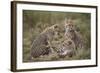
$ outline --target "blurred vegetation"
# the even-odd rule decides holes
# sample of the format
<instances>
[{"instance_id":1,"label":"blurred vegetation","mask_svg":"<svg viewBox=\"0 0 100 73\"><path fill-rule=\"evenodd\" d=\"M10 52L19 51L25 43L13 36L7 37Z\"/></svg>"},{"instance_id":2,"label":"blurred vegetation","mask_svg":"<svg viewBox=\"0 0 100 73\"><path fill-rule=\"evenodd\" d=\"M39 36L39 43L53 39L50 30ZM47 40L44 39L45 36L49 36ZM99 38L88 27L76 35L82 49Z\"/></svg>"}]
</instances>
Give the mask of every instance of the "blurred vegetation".
<instances>
[{"instance_id":1,"label":"blurred vegetation","mask_svg":"<svg viewBox=\"0 0 100 73\"><path fill-rule=\"evenodd\" d=\"M74 23L78 28L79 26L80 32L82 35L84 39L85 43L86 49L82 50L79 50L79 53L76 55L70 58L66 56L65 58L60 58L57 56L53 56L56 55L56 54L51 55L48 57L44 56L46 57L34 59L34 61L43 61L50 60L48 61L53 60L51 61L56 60L75 60L88 59L92 58L91 57L90 53L91 55L90 49L91 51L90 47L91 49L91 27L90 23L91 25L90 21L91 22L90 18L91 20L91 15L88 13L84 13L68 12L64 12L48 11L39 11L27 10L23 10L23 62L29 62L30 52L32 41L46 28L55 24L59 24L62 27L63 23L64 25L64 20L65 18L69 18L69 17L74 19ZM60 29L64 30L64 28L62 28ZM60 38L61 37L57 38L60 39Z\"/></svg>"}]
</instances>

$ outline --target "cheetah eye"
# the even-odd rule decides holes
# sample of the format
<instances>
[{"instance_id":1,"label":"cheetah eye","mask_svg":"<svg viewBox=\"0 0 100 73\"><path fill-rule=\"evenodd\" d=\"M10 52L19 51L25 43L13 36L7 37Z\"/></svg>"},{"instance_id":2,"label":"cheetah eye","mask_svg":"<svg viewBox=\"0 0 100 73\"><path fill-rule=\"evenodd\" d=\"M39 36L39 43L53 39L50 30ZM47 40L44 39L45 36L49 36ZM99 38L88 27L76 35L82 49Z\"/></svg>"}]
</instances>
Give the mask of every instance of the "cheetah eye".
<instances>
[{"instance_id":1,"label":"cheetah eye","mask_svg":"<svg viewBox=\"0 0 100 73\"><path fill-rule=\"evenodd\" d=\"M72 25L71 25L72 27L74 26Z\"/></svg>"},{"instance_id":2,"label":"cheetah eye","mask_svg":"<svg viewBox=\"0 0 100 73\"><path fill-rule=\"evenodd\" d=\"M68 26L70 27L72 25L69 24Z\"/></svg>"},{"instance_id":3,"label":"cheetah eye","mask_svg":"<svg viewBox=\"0 0 100 73\"><path fill-rule=\"evenodd\" d=\"M64 46L67 44L63 43L63 47Z\"/></svg>"}]
</instances>

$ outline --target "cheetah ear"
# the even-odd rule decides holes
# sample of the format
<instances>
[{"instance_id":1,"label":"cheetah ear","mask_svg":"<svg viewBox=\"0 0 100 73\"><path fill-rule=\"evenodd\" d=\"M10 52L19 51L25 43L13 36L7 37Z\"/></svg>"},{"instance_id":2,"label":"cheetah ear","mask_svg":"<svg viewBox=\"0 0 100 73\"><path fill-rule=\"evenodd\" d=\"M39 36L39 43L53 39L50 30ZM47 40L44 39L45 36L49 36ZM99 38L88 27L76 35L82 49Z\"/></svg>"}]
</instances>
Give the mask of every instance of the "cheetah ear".
<instances>
[{"instance_id":1,"label":"cheetah ear","mask_svg":"<svg viewBox=\"0 0 100 73\"><path fill-rule=\"evenodd\" d=\"M58 28L57 24L56 26L55 24L54 29Z\"/></svg>"}]
</instances>

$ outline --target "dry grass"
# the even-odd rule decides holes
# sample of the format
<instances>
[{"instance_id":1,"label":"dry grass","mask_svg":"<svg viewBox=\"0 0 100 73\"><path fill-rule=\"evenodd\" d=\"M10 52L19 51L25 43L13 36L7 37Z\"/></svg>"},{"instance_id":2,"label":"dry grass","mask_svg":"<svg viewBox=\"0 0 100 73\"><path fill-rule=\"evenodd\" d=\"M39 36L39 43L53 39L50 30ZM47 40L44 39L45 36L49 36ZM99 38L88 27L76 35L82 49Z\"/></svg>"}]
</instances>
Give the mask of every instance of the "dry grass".
<instances>
[{"instance_id":1,"label":"dry grass","mask_svg":"<svg viewBox=\"0 0 100 73\"><path fill-rule=\"evenodd\" d=\"M91 33L90 29L91 31L90 26L90 20L91 19L87 18L87 14L77 13L70 13L70 14L68 13L64 14L63 12L63 15L58 13L59 17L60 18L62 15L62 19L63 18L67 16L65 15L70 16L70 15L76 17L76 20L74 21L76 25L80 28L80 32L85 40L84 41L86 42L85 47L87 48L82 49L78 49L77 53L75 53L77 54L71 57L65 56L64 58L60 58L57 53L53 53L48 55L42 56L41 56L38 58L33 58L32 62L33 60L33 62L46 61L52 61L67 60L75 60L90 59L91 57L91 46L90 48L91 44L91 38L90 34L91 36L90 32ZM33 12L27 11L28 12L24 13L24 27L23 30L24 28L23 33L23 62L30 62L29 57L30 59L30 53L32 41L46 28L53 25L54 24L45 23L41 23L37 22L35 25L35 23L31 24L30 22L31 22L30 20L34 21L32 20L37 21L33 18L36 17L38 17L36 16L32 17L33 14L34 16ZM55 43L51 45L55 45L63 40L65 39L63 37L64 33L64 29L62 25L62 24L59 23L61 28L60 29L60 34L58 38L53 40L52 42ZM40 15L43 16L40 18L44 17L47 17L46 15L44 16ZM50 15L51 19L55 17L51 17ZM25 16L26 14L27 16L26 18ZM58 17L56 17L56 21L57 19ZM60 19L58 20L60 23ZM49 15L48 16L48 20L49 18L49 16ZM46 22L48 21L49 23L49 20L46 21ZM38 13L36 14L38 15ZM55 14L57 14L56 12ZM52 21L54 21L53 19ZM77 18L78 17L80 18Z\"/></svg>"}]
</instances>

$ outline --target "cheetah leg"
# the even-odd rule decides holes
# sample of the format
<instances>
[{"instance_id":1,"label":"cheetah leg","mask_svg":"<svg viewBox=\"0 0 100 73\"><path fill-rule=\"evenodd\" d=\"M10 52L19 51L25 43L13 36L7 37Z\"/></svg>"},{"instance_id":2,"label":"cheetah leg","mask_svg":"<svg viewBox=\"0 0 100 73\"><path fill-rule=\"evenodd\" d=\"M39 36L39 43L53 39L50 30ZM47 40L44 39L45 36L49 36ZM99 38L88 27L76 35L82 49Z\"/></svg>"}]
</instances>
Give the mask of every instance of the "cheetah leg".
<instances>
[{"instance_id":1,"label":"cheetah leg","mask_svg":"<svg viewBox=\"0 0 100 73\"><path fill-rule=\"evenodd\" d=\"M54 49L53 49L50 41L48 41L48 46L50 47L51 51L51 53L54 53Z\"/></svg>"}]
</instances>

